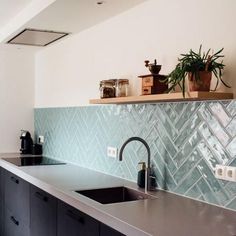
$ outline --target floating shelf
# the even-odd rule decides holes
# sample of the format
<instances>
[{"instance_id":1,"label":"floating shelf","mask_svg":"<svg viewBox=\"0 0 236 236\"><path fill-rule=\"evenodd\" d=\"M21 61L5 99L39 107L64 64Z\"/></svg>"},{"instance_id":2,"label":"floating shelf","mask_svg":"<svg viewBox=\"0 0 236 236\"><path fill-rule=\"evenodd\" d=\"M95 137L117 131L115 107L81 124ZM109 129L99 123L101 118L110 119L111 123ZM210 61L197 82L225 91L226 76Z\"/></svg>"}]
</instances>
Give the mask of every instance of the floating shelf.
<instances>
[{"instance_id":1,"label":"floating shelf","mask_svg":"<svg viewBox=\"0 0 236 236\"><path fill-rule=\"evenodd\" d=\"M112 98L96 99L92 99L88 102L91 104L121 104L142 103L148 103L165 102L186 101L191 101L212 100L220 100L233 99L233 93L210 92L186 92L185 94L185 98L183 98L183 96L181 92L177 92L179 93L160 94L150 95L134 96L122 97Z\"/></svg>"}]
</instances>

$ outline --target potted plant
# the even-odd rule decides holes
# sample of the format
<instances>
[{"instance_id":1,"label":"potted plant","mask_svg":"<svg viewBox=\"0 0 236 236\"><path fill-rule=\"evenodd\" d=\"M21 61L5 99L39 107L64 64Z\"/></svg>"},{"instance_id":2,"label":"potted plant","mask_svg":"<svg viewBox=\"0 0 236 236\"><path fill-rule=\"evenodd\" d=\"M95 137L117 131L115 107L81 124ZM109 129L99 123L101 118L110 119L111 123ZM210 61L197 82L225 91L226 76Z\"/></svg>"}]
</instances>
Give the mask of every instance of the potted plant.
<instances>
[{"instance_id":1,"label":"potted plant","mask_svg":"<svg viewBox=\"0 0 236 236\"><path fill-rule=\"evenodd\" d=\"M202 54L202 46L200 46L199 51L195 53L192 49L186 54L181 54L182 57L178 59L179 63L177 64L175 68L167 77L164 82L170 85L167 92L174 90L177 85L181 88L184 98L185 96L185 79L188 78L189 86L189 91L210 91L210 87L212 75L212 71L215 76L217 80L216 85L213 91L217 89L220 80L225 87L231 88L222 80L222 73L225 66L222 61L218 61L225 56L221 54L224 48L211 55L210 54L211 49L208 50L207 53L203 52Z\"/></svg>"}]
</instances>

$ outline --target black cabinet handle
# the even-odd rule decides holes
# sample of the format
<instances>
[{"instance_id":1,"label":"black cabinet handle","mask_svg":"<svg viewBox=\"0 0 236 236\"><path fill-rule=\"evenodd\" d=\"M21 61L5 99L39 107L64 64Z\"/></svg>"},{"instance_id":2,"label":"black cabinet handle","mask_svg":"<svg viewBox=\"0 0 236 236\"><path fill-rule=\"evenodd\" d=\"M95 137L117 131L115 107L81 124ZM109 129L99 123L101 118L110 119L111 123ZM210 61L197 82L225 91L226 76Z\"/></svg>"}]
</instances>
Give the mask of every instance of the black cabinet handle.
<instances>
[{"instance_id":1,"label":"black cabinet handle","mask_svg":"<svg viewBox=\"0 0 236 236\"><path fill-rule=\"evenodd\" d=\"M19 223L12 215L10 218L13 223L18 226L19 224Z\"/></svg>"},{"instance_id":2,"label":"black cabinet handle","mask_svg":"<svg viewBox=\"0 0 236 236\"><path fill-rule=\"evenodd\" d=\"M78 221L79 223L84 224L85 222L84 223L84 218L76 214L71 210L67 210L67 214L66 212L67 216L68 216L74 220Z\"/></svg>"},{"instance_id":3,"label":"black cabinet handle","mask_svg":"<svg viewBox=\"0 0 236 236\"><path fill-rule=\"evenodd\" d=\"M35 196L41 200L45 202L49 201L48 200L48 197L45 196L39 192L35 192Z\"/></svg>"},{"instance_id":4,"label":"black cabinet handle","mask_svg":"<svg viewBox=\"0 0 236 236\"><path fill-rule=\"evenodd\" d=\"M19 180L13 176L10 177L10 178L14 183L19 184Z\"/></svg>"}]
</instances>

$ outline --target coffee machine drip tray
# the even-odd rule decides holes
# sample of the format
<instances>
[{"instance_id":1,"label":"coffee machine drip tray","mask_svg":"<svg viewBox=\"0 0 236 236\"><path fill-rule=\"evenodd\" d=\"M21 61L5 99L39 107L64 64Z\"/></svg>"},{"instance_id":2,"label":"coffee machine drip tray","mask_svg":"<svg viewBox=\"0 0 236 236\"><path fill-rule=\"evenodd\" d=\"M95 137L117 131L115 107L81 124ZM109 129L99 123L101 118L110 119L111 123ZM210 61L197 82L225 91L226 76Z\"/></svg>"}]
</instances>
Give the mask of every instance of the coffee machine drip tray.
<instances>
[{"instance_id":1,"label":"coffee machine drip tray","mask_svg":"<svg viewBox=\"0 0 236 236\"><path fill-rule=\"evenodd\" d=\"M53 159L52 159L42 156L20 156L22 157L8 158L1 158L4 160L13 164L17 166L31 166L48 165L56 165L67 164Z\"/></svg>"}]
</instances>

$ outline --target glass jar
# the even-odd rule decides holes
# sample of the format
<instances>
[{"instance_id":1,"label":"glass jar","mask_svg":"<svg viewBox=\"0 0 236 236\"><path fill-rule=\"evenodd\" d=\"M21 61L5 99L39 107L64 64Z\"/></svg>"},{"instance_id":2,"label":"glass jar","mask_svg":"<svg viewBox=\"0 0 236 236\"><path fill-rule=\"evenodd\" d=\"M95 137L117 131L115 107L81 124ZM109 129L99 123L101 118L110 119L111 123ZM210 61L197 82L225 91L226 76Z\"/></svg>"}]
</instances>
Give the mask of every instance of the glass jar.
<instances>
[{"instance_id":1,"label":"glass jar","mask_svg":"<svg viewBox=\"0 0 236 236\"><path fill-rule=\"evenodd\" d=\"M115 97L115 80L103 80L101 81L100 82L100 97L103 98L110 98Z\"/></svg>"},{"instance_id":2,"label":"glass jar","mask_svg":"<svg viewBox=\"0 0 236 236\"><path fill-rule=\"evenodd\" d=\"M116 80L115 81L115 87L116 97L124 97L128 96L128 90L129 80L127 79L118 79Z\"/></svg>"}]
</instances>

